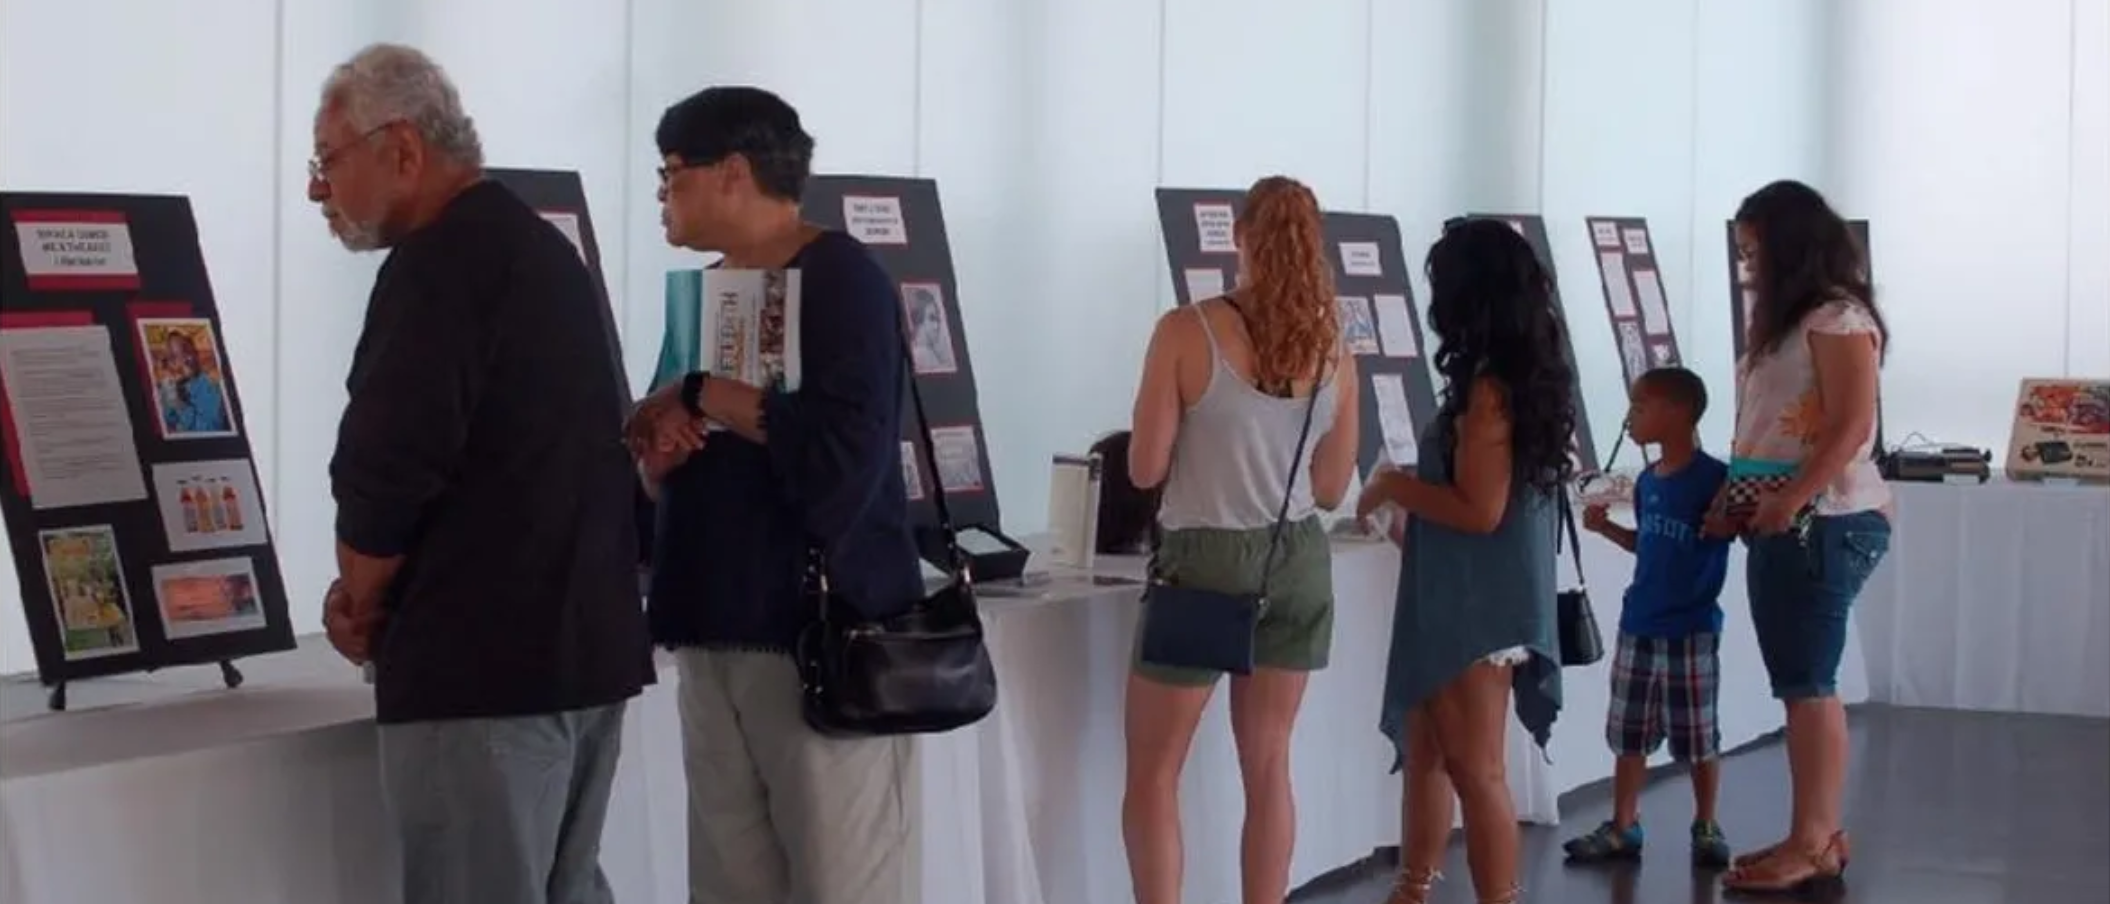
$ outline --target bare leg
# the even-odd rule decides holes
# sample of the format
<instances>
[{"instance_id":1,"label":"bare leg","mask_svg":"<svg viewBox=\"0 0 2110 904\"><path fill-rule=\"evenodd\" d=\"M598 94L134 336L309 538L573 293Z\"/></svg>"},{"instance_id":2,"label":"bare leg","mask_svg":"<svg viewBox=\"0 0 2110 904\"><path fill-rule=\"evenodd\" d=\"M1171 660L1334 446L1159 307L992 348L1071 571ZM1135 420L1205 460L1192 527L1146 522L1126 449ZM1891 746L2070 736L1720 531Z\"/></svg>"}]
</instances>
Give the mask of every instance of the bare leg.
<instances>
[{"instance_id":1,"label":"bare leg","mask_svg":"<svg viewBox=\"0 0 2110 904\"><path fill-rule=\"evenodd\" d=\"M1789 843L1796 849L1813 852L1823 849L1842 826L1843 797L1849 742L1844 707L1836 696L1788 701L1787 705L1787 740L1793 789L1793 802Z\"/></svg>"},{"instance_id":2,"label":"bare leg","mask_svg":"<svg viewBox=\"0 0 2110 904\"><path fill-rule=\"evenodd\" d=\"M1136 904L1180 904L1183 858L1178 799L1179 777L1197 725L1213 687L1185 687L1163 684L1131 673L1126 689L1125 737L1127 753L1126 784L1122 809L1124 835Z\"/></svg>"},{"instance_id":3,"label":"bare leg","mask_svg":"<svg viewBox=\"0 0 2110 904\"><path fill-rule=\"evenodd\" d=\"M1638 798L1647 780L1647 758L1638 756L1618 756L1615 762L1614 789L1614 811L1612 819L1615 826L1621 829L1630 828L1638 822Z\"/></svg>"},{"instance_id":4,"label":"bare leg","mask_svg":"<svg viewBox=\"0 0 2110 904\"><path fill-rule=\"evenodd\" d=\"M1231 722L1239 760L1246 806L1241 848L1243 904L1282 904L1286 896L1296 828L1296 815L1289 761L1291 731L1309 678L1309 672L1262 668L1247 676L1235 676L1231 683Z\"/></svg>"},{"instance_id":5,"label":"bare leg","mask_svg":"<svg viewBox=\"0 0 2110 904\"><path fill-rule=\"evenodd\" d=\"M1507 783L1504 743L1508 721L1511 667L1477 663L1432 698L1429 711L1437 726L1445 756L1446 768L1463 810L1468 858L1476 892L1482 901L1506 901L1517 887L1519 832Z\"/></svg>"},{"instance_id":6,"label":"bare leg","mask_svg":"<svg viewBox=\"0 0 2110 904\"><path fill-rule=\"evenodd\" d=\"M1720 781L1720 759L1710 759L1702 762L1693 763L1690 767L1690 775L1694 796L1696 821L1713 822L1717 821L1717 803Z\"/></svg>"},{"instance_id":7,"label":"bare leg","mask_svg":"<svg viewBox=\"0 0 2110 904\"><path fill-rule=\"evenodd\" d=\"M1399 904L1422 904L1422 892L1440 870L1454 822L1455 795L1444 769L1441 741L1424 707L1409 713L1406 729L1406 758L1402 800L1401 878L1393 900Z\"/></svg>"}]
</instances>

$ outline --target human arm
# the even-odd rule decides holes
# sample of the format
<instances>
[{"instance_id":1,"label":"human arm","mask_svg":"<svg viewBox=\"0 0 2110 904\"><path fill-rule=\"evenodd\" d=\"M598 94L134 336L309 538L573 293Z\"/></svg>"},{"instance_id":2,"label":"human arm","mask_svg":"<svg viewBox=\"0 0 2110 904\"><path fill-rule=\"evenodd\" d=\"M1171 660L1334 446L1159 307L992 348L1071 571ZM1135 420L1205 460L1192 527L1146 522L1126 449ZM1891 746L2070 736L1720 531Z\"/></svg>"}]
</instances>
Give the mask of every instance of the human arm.
<instances>
[{"instance_id":1,"label":"human arm","mask_svg":"<svg viewBox=\"0 0 2110 904\"><path fill-rule=\"evenodd\" d=\"M1583 518L1583 528L1599 535L1631 554L1636 551L1637 535L1635 531L1610 521L1607 509L1603 504L1593 504L1585 507Z\"/></svg>"},{"instance_id":2,"label":"human arm","mask_svg":"<svg viewBox=\"0 0 2110 904\"><path fill-rule=\"evenodd\" d=\"M388 277L376 296L348 386L350 391L329 473L336 504L336 556L346 609L362 616L375 614L434 502L462 469L470 418L485 388L485 334L477 296L446 275L408 271Z\"/></svg>"},{"instance_id":3,"label":"human arm","mask_svg":"<svg viewBox=\"0 0 2110 904\"><path fill-rule=\"evenodd\" d=\"M1807 337L1823 419L1792 479L1778 491L1765 497L1750 518L1750 531L1763 535L1786 531L1793 517L1840 477L1875 430L1879 370L1878 335L1871 326L1860 328L1851 314L1809 329Z\"/></svg>"},{"instance_id":4,"label":"human arm","mask_svg":"<svg viewBox=\"0 0 2110 904\"><path fill-rule=\"evenodd\" d=\"M1357 469L1359 445L1359 383L1355 359L1344 350L1337 355L1332 379L1336 387L1333 427L1319 441L1310 458L1310 478L1315 502L1319 508L1332 512L1341 505Z\"/></svg>"},{"instance_id":5,"label":"human arm","mask_svg":"<svg viewBox=\"0 0 2110 904\"><path fill-rule=\"evenodd\" d=\"M1148 346L1133 408L1128 460L1130 482L1140 490L1150 490L1161 486L1167 477L1179 426L1182 405L1178 385L1178 357L1181 331L1189 328L1196 314L1182 309L1166 313L1158 320Z\"/></svg>"},{"instance_id":6,"label":"human arm","mask_svg":"<svg viewBox=\"0 0 2110 904\"><path fill-rule=\"evenodd\" d=\"M1453 484L1435 485L1400 471L1385 472L1365 487L1357 514L1362 517L1386 501L1401 507L1408 512L1454 530L1479 534L1492 533L1499 525L1506 511L1514 475L1511 423L1504 391L1493 381L1483 378L1473 384L1465 412L1458 418L1453 456Z\"/></svg>"}]
</instances>

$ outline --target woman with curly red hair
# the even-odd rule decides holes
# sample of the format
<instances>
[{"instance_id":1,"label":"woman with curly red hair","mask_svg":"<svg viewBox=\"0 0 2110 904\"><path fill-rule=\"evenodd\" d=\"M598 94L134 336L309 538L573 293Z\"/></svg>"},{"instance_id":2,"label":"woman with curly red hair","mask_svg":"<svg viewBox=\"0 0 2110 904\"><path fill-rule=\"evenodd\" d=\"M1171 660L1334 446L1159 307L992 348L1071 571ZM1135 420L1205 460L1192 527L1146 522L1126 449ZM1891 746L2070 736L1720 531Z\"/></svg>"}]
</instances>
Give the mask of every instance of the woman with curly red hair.
<instances>
[{"instance_id":1,"label":"woman with curly red hair","mask_svg":"<svg viewBox=\"0 0 2110 904\"><path fill-rule=\"evenodd\" d=\"M1246 904L1284 900L1296 821L1288 761L1291 731L1310 672L1326 665L1330 650L1333 600L1329 546L1316 512L1341 504L1356 468L1358 404L1354 359L1343 353L1337 305L1317 198L1296 180L1274 175L1250 188L1234 227L1241 279L1232 293L1167 313L1156 323L1135 404L1128 466L1138 488L1162 487L1161 534L1150 565L1154 583L1266 600L1253 632L1251 673L1231 679L1231 721L1246 795L1241 874ZM1137 904L1178 904L1183 857L1177 788L1196 727L1221 671L1181 662L1152 661L1141 642L1126 693L1127 780L1123 804L1124 833Z\"/></svg>"}]
</instances>

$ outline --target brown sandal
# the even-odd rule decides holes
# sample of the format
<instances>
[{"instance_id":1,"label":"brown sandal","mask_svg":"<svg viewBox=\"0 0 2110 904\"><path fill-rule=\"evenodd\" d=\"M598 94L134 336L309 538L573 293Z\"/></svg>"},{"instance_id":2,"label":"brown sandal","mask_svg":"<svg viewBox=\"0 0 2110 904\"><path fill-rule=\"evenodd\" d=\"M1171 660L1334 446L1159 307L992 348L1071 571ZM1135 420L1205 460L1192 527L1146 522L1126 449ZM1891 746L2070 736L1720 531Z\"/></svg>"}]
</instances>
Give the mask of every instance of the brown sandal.
<instances>
[{"instance_id":1,"label":"brown sandal","mask_svg":"<svg viewBox=\"0 0 2110 904\"><path fill-rule=\"evenodd\" d=\"M1814 853L1788 849L1784 844L1773 849L1772 855L1745 866L1735 868L1723 878L1724 891L1733 894L1758 895L1791 895L1804 898L1830 899L1843 890L1843 884L1845 833L1834 834L1824 848Z\"/></svg>"},{"instance_id":2,"label":"brown sandal","mask_svg":"<svg viewBox=\"0 0 2110 904\"><path fill-rule=\"evenodd\" d=\"M1435 883L1443 878L1441 873L1435 870L1417 871L1403 867L1395 880L1391 894L1386 900L1386 904L1426 904Z\"/></svg>"},{"instance_id":3,"label":"brown sandal","mask_svg":"<svg viewBox=\"0 0 2110 904\"><path fill-rule=\"evenodd\" d=\"M1766 847L1738 855L1732 860L1732 870L1748 870L1779 853L1785 848L1786 840ZM1842 876L1850 862L1850 841L1843 832L1836 836L1837 852L1839 863L1839 871Z\"/></svg>"}]
</instances>

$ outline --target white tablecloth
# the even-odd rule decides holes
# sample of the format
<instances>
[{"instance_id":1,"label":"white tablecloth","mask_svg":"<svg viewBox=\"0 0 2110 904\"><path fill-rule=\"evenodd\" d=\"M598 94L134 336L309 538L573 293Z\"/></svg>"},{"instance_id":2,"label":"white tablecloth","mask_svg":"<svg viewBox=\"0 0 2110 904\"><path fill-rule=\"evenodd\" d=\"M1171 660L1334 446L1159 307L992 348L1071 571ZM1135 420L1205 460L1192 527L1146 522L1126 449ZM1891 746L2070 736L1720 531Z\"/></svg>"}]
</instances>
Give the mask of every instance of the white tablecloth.
<instances>
[{"instance_id":1,"label":"white tablecloth","mask_svg":"<svg viewBox=\"0 0 2110 904\"><path fill-rule=\"evenodd\" d=\"M390 903L396 866L382 838L367 690L312 638L301 651L249 661L250 686L235 692L210 690L218 675L209 667L79 684L72 689L76 713L40 714L41 690L19 683L0 687L0 904L93 901L345 904ZM1046 589L1042 600L988 600L990 642L1000 668L1002 703L989 721L921 744L923 900L932 904L1063 904L1127 900L1128 888L1118 815L1122 785L1121 700L1133 628L1135 590L1096 588L1071 576ZM1337 629L1332 666L1314 677L1295 735L1292 760L1301 818L1292 881L1302 882L1397 841L1399 780L1388 773L1393 755L1376 731L1398 553L1379 543L1336 544ZM621 901L685 901L683 786L670 671L632 707L602 859ZM1189 901L1237 900L1236 860L1242 801L1221 691L1206 714L1182 782ZM1510 778L1522 819L1552 823L1559 792L1608 776L1612 760L1602 739L1608 663L1567 672L1568 705L1546 761L1516 726L1510 731ZM1731 575L1724 656L1723 731L1728 744L1747 740L1779 726L1749 635L1740 579ZM1585 541L1586 567L1609 641L1630 560L1592 537ZM1850 701L1864 692L1858 658L1850 644L1844 686ZM1114 561L1101 570L1134 575L1140 563ZM89 710L110 697L146 702Z\"/></svg>"},{"instance_id":2,"label":"white tablecloth","mask_svg":"<svg viewBox=\"0 0 2110 904\"><path fill-rule=\"evenodd\" d=\"M1898 705L2110 717L2110 488L1994 482L1983 486L1897 483L1892 552L1859 601L1857 620L1864 633L1872 699Z\"/></svg>"}]
</instances>

